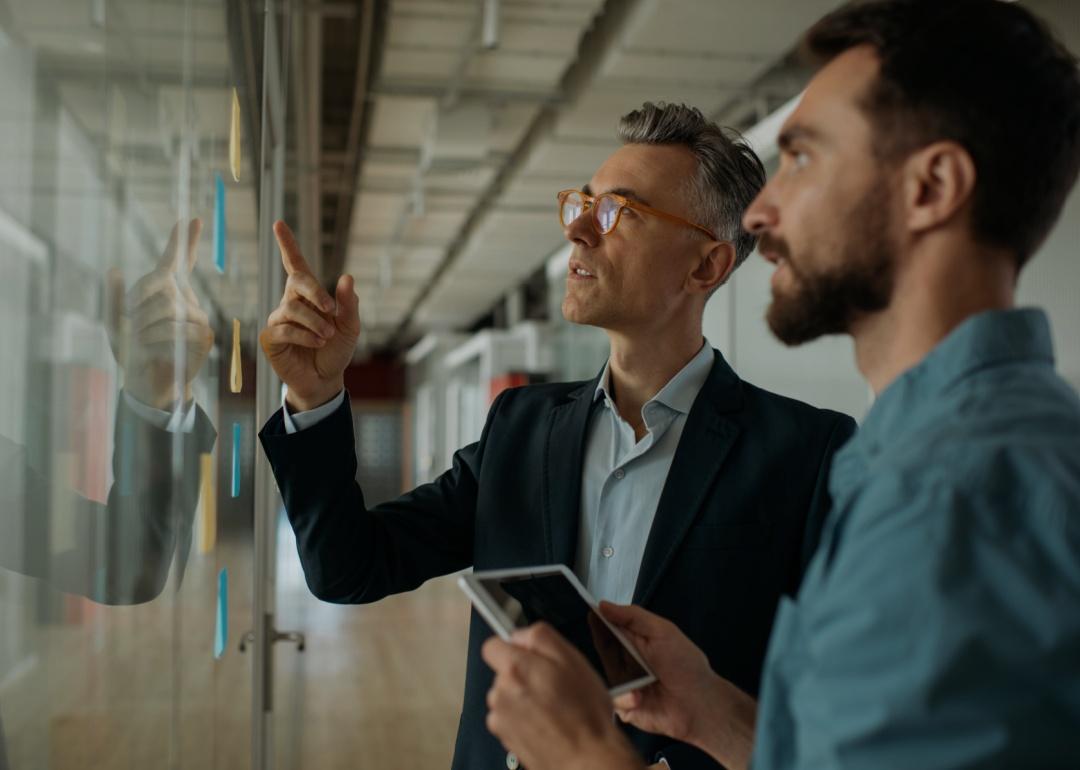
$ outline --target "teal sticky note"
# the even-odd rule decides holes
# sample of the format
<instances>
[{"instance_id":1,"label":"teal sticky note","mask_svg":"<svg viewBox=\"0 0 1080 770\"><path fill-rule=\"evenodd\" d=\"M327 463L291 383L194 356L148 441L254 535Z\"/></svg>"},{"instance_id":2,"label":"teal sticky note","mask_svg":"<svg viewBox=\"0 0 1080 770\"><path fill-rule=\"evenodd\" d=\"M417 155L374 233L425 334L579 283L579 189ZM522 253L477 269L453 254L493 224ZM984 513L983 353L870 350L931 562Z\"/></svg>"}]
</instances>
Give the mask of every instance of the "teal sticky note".
<instances>
[{"instance_id":1,"label":"teal sticky note","mask_svg":"<svg viewBox=\"0 0 1080 770\"><path fill-rule=\"evenodd\" d=\"M233 429L232 464L231 497L236 498L240 496L241 475L241 442L242 432L240 422L234 422Z\"/></svg>"},{"instance_id":2,"label":"teal sticky note","mask_svg":"<svg viewBox=\"0 0 1080 770\"><path fill-rule=\"evenodd\" d=\"M228 577L227 568L222 568L219 573L218 579L217 610L214 647L214 658L220 659L224 653L228 638Z\"/></svg>"},{"instance_id":3,"label":"teal sticky note","mask_svg":"<svg viewBox=\"0 0 1080 770\"><path fill-rule=\"evenodd\" d=\"M224 274L226 269L226 251L225 186L221 174L215 174L215 203L213 223L214 227L213 250L213 260L218 272Z\"/></svg>"}]
</instances>

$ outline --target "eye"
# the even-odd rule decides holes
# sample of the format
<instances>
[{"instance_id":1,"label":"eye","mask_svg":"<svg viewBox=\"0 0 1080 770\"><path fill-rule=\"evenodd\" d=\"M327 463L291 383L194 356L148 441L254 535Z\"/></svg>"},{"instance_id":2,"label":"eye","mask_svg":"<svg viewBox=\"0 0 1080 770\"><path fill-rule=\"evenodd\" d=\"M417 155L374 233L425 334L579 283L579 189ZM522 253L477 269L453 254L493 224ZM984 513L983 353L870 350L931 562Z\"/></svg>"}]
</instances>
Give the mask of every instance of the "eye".
<instances>
[{"instance_id":1,"label":"eye","mask_svg":"<svg viewBox=\"0 0 1080 770\"><path fill-rule=\"evenodd\" d=\"M796 170L804 169L810 163L810 156L806 151L796 150L791 153L792 165Z\"/></svg>"}]
</instances>

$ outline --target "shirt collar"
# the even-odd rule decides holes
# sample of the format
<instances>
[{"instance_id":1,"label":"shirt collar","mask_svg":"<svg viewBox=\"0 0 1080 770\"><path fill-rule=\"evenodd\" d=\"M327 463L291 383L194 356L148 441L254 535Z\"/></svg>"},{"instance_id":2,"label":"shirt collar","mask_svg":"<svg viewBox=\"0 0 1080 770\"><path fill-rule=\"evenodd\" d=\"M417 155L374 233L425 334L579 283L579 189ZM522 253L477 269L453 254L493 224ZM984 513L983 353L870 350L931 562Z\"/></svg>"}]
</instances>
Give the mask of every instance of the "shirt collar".
<instances>
[{"instance_id":1,"label":"shirt collar","mask_svg":"<svg viewBox=\"0 0 1080 770\"><path fill-rule=\"evenodd\" d=\"M984 312L966 319L943 340L918 364L903 374L887 387L874 403L859 432L862 437L874 441L896 436L916 427L912 416L926 411L926 404L950 388L981 370L1007 364L1025 362L1055 365L1049 321L1042 310L1031 308Z\"/></svg>"},{"instance_id":2,"label":"shirt collar","mask_svg":"<svg viewBox=\"0 0 1080 770\"><path fill-rule=\"evenodd\" d=\"M643 405L643 409L653 402L658 402L679 413L688 414L693 404L709 376L714 362L714 351L706 339L701 349L656 395ZM605 365L594 393L593 402L602 398L607 402L612 402L610 394L610 359Z\"/></svg>"}]
</instances>

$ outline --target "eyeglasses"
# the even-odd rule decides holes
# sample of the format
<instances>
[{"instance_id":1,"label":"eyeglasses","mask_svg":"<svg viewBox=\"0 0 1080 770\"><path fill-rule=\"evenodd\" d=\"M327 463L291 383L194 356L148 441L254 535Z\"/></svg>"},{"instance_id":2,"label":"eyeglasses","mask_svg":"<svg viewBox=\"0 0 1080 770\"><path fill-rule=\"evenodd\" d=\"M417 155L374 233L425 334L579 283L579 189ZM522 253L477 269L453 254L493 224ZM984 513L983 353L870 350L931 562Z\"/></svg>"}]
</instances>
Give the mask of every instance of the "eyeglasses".
<instances>
[{"instance_id":1,"label":"eyeglasses","mask_svg":"<svg viewBox=\"0 0 1080 770\"><path fill-rule=\"evenodd\" d=\"M609 193L592 196L574 188L558 192L559 213L560 221L564 228L568 227L586 211L591 209L594 226L601 235L607 235L617 227L623 210L628 208L657 216L676 223L692 227L709 236L710 240L719 241L715 234L707 228L677 216L631 200L621 195Z\"/></svg>"}]
</instances>

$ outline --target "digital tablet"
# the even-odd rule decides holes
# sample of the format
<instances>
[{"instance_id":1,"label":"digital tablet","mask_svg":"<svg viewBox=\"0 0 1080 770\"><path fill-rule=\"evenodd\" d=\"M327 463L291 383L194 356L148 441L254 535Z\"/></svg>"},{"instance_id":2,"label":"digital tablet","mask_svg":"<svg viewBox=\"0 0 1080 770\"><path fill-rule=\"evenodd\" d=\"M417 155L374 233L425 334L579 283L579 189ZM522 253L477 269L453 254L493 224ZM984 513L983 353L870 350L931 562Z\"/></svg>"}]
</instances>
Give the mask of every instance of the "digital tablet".
<instances>
[{"instance_id":1,"label":"digital tablet","mask_svg":"<svg viewBox=\"0 0 1080 770\"><path fill-rule=\"evenodd\" d=\"M460 576L458 582L480 613L502 639L508 640L513 631L539 621L546 621L583 653L604 681L612 697L654 682L655 677L627 639L600 615L595 601L570 570L562 564L538 567L476 572Z\"/></svg>"}]
</instances>

